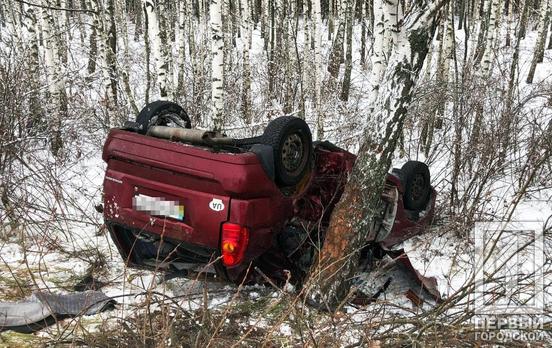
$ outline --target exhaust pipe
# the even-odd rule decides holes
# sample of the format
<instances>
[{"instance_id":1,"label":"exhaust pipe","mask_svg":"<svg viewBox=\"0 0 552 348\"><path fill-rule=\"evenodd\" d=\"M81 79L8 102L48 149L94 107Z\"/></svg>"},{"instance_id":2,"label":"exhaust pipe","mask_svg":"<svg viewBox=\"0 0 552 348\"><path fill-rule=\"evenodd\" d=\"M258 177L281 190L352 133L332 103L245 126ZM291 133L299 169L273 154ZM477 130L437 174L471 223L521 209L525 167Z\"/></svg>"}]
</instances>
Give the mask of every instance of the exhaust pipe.
<instances>
[{"instance_id":1,"label":"exhaust pipe","mask_svg":"<svg viewBox=\"0 0 552 348\"><path fill-rule=\"evenodd\" d=\"M210 145L236 145L236 139L227 137L218 132L201 130L195 129L179 128L163 126L153 126L148 131L148 135L169 140L175 140L189 142L193 144Z\"/></svg>"}]
</instances>

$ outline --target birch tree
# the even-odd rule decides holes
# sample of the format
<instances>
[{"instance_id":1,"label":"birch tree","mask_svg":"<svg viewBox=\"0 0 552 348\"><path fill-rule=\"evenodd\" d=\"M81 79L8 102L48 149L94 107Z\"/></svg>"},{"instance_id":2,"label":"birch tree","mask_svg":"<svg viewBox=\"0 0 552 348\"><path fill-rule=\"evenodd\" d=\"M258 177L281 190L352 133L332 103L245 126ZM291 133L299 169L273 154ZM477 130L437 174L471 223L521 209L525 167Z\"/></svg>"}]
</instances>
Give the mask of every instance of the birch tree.
<instances>
[{"instance_id":1,"label":"birch tree","mask_svg":"<svg viewBox=\"0 0 552 348\"><path fill-rule=\"evenodd\" d=\"M92 9L93 12L89 38L89 46L90 46L88 58L88 64L87 69L89 76L95 73L96 69L97 61L96 63L98 52L97 39L99 23L99 17L96 12L95 7L94 0L88 0L86 3L88 8Z\"/></svg>"},{"instance_id":2,"label":"birch tree","mask_svg":"<svg viewBox=\"0 0 552 348\"><path fill-rule=\"evenodd\" d=\"M491 0L490 9L489 20L486 34L485 45L482 57L481 68L482 75L487 77L491 73L493 56L494 52L495 42L495 38L499 29L500 29L498 25L500 14L500 0Z\"/></svg>"},{"instance_id":3,"label":"birch tree","mask_svg":"<svg viewBox=\"0 0 552 348\"><path fill-rule=\"evenodd\" d=\"M315 109L317 117L317 138L321 139L324 133L323 116L321 112L321 82L322 78L321 61L321 28L322 24L321 13L321 5L320 0L312 0L313 6L314 24L313 22L314 32L314 57L315 71L314 75L315 87Z\"/></svg>"},{"instance_id":4,"label":"birch tree","mask_svg":"<svg viewBox=\"0 0 552 348\"><path fill-rule=\"evenodd\" d=\"M54 22L51 11L49 10L50 4L48 0L44 0L42 4L40 20L44 45L44 59L49 95L47 107L47 113L50 115L49 126L51 134L50 143L52 153L57 156L63 145L61 134L61 124L63 116L66 112L67 108L65 104L65 80L61 74L61 64L59 61L59 55L54 33Z\"/></svg>"},{"instance_id":5,"label":"birch tree","mask_svg":"<svg viewBox=\"0 0 552 348\"><path fill-rule=\"evenodd\" d=\"M552 23L550 25L549 33L550 31L550 38L549 40L547 49L550 50L552 50ZM549 19L550 17L551 15L552 17L552 14L549 14ZM549 20L551 23L552 21L552 20Z\"/></svg>"},{"instance_id":6,"label":"birch tree","mask_svg":"<svg viewBox=\"0 0 552 348\"><path fill-rule=\"evenodd\" d=\"M116 22L120 23L123 49L123 57L122 68L118 69L121 73L124 87L130 106L132 110L135 114L138 114L139 110L136 104L134 93L130 85L130 54L129 49L128 26L127 9L126 2L115 1ZM116 57L115 53L114 55L115 59Z\"/></svg>"},{"instance_id":7,"label":"birch tree","mask_svg":"<svg viewBox=\"0 0 552 348\"><path fill-rule=\"evenodd\" d=\"M186 19L187 15L186 6L186 0L180 0L178 3L178 24L176 27L176 39L178 46L178 55L177 62L178 63L174 64L176 71L174 71L173 79L174 79L173 85L176 86L175 91L175 97L181 94L184 90L184 66L185 62L186 40ZM193 15L190 12L188 15L189 16ZM193 33L189 33L190 36Z\"/></svg>"},{"instance_id":8,"label":"birch tree","mask_svg":"<svg viewBox=\"0 0 552 348\"><path fill-rule=\"evenodd\" d=\"M550 16L550 5L549 7L550 0L541 0L541 6L539 10L539 24L538 29L537 40L529 72L527 78L526 83L532 83L533 81L537 65L538 64L543 62L545 45L546 43L547 30L549 22Z\"/></svg>"},{"instance_id":9,"label":"birch tree","mask_svg":"<svg viewBox=\"0 0 552 348\"><path fill-rule=\"evenodd\" d=\"M114 25L114 20L112 17L114 9L113 6L113 0L107 3L107 7L100 11L98 0L91 0L89 5L93 12L93 24L97 33L96 36L97 57L89 57L98 61L94 64L99 66L104 96L103 100L107 108L106 118L104 121L106 127L112 127L110 115L115 108L117 101L117 75L115 51L116 51L116 35Z\"/></svg>"},{"instance_id":10,"label":"birch tree","mask_svg":"<svg viewBox=\"0 0 552 348\"><path fill-rule=\"evenodd\" d=\"M243 75L242 100L242 110L244 118L248 124L251 120L251 76L250 59L249 48L251 44L251 34L250 11L248 3L248 0L240 0L241 5L242 19L241 26L242 32L241 36L243 44L242 43Z\"/></svg>"},{"instance_id":11,"label":"birch tree","mask_svg":"<svg viewBox=\"0 0 552 348\"><path fill-rule=\"evenodd\" d=\"M407 109L411 101L418 75L423 65L434 30L435 14L445 1L433 2L423 0L410 3L411 7L398 28L396 45L384 74L384 79L389 82L382 86L369 122L364 132L363 142L360 148L357 159L341 199L334 209L322 248L305 284L311 302L327 309L335 310L347 299L358 263L360 251L368 240L377 238L371 228L373 218L379 214L382 187L407 114Z\"/></svg>"},{"instance_id":12,"label":"birch tree","mask_svg":"<svg viewBox=\"0 0 552 348\"><path fill-rule=\"evenodd\" d=\"M30 104L29 106L33 125L41 121L42 110L40 102L38 74L39 74L39 50L37 30L38 32L38 26L35 7L26 5L24 7L24 27L27 34L29 51L27 60L27 64L29 72L29 82L31 86L31 94L29 98Z\"/></svg>"},{"instance_id":13,"label":"birch tree","mask_svg":"<svg viewBox=\"0 0 552 348\"><path fill-rule=\"evenodd\" d=\"M349 98L349 94L351 82L352 64L352 43L353 27L355 8L353 4L354 0L347 0L346 11L346 47L345 68L340 99L346 102Z\"/></svg>"},{"instance_id":14,"label":"birch tree","mask_svg":"<svg viewBox=\"0 0 552 348\"><path fill-rule=\"evenodd\" d=\"M157 76L157 82L159 89L161 99L165 99L168 95L167 80L168 65L167 58L164 54L162 46L159 21L156 9L157 9L157 4L156 0L142 0L145 16L148 18L146 19L147 27L148 39L151 46L151 50L154 60Z\"/></svg>"},{"instance_id":15,"label":"birch tree","mask_svg":"<svg viewBox=\"0 0 552 348\"><path fill-rule=\"evenodd\" d=\"M211 78L212 118L211 122L214 130L221 130L223 125L224 92L223 88L224 84L224 43L222 35L222 0L211 0L209 9L210 17L211 45L211 53L212 57L211 64Z\"/></svg>"},{"instance_id":16,"label":"birch tree","mask_svg":"<svg viewBox=\"0 0 552 348\"><path fill-rule=\"evenodd\" d=\"M368 103L370 110L371 111L378 97L380 86L387 62L386 56L389 54L389 51L392 46L390 42L393 36L387 32L392 27L389 25L390 19L389 9L393 7L393 4L386 4L386 0L374 0L374 37L373 52L370 59L372 67L370 73L370 95Z\"/></svg>"}]
</instances>

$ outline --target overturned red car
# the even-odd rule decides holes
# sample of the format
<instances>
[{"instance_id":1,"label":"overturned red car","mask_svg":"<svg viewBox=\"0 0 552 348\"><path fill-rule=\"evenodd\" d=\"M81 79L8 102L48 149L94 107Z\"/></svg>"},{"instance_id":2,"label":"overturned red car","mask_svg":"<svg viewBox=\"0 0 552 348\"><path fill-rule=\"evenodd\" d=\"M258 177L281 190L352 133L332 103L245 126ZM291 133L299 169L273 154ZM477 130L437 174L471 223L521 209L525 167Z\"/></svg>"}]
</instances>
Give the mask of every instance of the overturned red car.
<instances>
[{"instance_id":1,"label":"overturned red car","mask_svg":"<svg viewBox=\"0 0 552 348\"><path fill-rule=\"evenodd\" d=\"M286 116L271 121L261 136L244 139L233 139L219 133L191 129L189 118L181 107L172 102L153 102L145 107L134 122L127 123L124 128L111 130L105 143L102 158L108 163L104 181L103 213L106 225L122 257L129 266L179 274L211 273L234 282L252 280L260 274L278 280L284 279L291 273L292 279L300 279L311 264L315 248L320 246L334 206L339 199L356 157L352 154L328 142L312 142L309 127L302 119ZM373 222L376 239L366 241L367 248L375 245L384 249L422 232L432 219L436 194L430 183L429 169L423 163L412 161L388 174L382 199L381 216Z\"/></svg>"}]
</instances>

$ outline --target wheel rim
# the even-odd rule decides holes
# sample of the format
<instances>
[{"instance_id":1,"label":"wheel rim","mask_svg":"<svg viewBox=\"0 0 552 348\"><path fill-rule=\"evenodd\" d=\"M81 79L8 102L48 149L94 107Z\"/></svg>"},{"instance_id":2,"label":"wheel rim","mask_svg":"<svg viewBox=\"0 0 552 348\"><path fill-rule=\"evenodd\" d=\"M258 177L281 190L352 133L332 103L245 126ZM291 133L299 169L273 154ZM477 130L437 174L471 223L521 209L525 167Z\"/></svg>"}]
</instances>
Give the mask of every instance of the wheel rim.
<instances>
[{"instance_id":1,"label":"wheel rim","mask_svg":"<svg viewBox=\"0 0 552 348\"><path fill-rule=\"evenodd\" d=\"M417 201L423 198L422 195L424 194L425 186L425 182L424 178L422 174L417 174L413 179L411 185L411 196L414 201Z\"/></svg>"},{"instance_id":2,"label":"wheel rim","mask_svg":"<svg viewBox=\"0 0 552 348\"><path fill-rule=\"evenodd\" d=\"M282 153L281 155L282 163L286 171L290 172L294 172L298 170L301 166L303 162L304 152L304 145L302 139L298 133L293 133L288 135L284 141L282 148Z\"/></svg>"},{"instance_id":3,"label":"wheel rim","mask_svg":"<svg viewBox=\"0 0 552 348\"><path fill-rule=\"evenodd\" d=\"M175 128L176 127L181 127L185 128L186 121L182 119L180 115L174 112L169 111L155 116L151 119L149 126L166 126Z\"/></svg>"}]
</instances>

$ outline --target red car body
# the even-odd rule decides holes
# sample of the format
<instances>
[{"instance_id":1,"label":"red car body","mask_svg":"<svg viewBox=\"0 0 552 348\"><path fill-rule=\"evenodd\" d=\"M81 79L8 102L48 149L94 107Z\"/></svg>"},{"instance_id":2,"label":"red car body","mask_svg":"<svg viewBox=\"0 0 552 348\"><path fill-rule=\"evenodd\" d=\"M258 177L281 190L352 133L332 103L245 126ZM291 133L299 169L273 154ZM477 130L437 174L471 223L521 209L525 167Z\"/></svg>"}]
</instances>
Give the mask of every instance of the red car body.
<instances>
[{"instance_id":1,"label":"red car body","mask_svg":"<svg viewBox=\"0 0 552 348\"><path fill-rule=\"evenodd\" d=\"M314 148L314 164L312 169L295 191L286 192L278 187L258 154L246 151L234 153L216 151L211 148L194 146L146 136L123 130L111 130L105 144L102 156L107 165L104 183L104 219L112 238L129 266L164 269L171 263L190 269L212 264L217 275L233 281L241 281L252 263L271 275L291 266L277 242L278 236L291 221L309 223L322 228L327 226L334 205L339 199L348 174L352 169L356 156L328 143L317 143ZM403 208L402 195L398 194L395 219L392 229L380 242L386 248L421 232L433 217L435 191L423 216L414 216ZM229 266L220 257L224 250L223 229L245 228L247 238L239 263ZM136 196L149 197L165 202L178 202L184 217L159 216L135 208ZM398 176L390 174L387 178L387 186L396 187L399 193L403 193L403 186Z\"/></svg>"}]
</instances>

